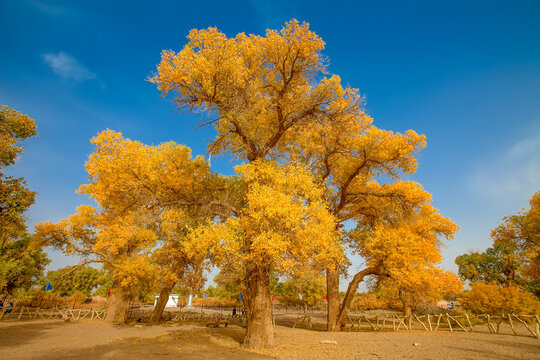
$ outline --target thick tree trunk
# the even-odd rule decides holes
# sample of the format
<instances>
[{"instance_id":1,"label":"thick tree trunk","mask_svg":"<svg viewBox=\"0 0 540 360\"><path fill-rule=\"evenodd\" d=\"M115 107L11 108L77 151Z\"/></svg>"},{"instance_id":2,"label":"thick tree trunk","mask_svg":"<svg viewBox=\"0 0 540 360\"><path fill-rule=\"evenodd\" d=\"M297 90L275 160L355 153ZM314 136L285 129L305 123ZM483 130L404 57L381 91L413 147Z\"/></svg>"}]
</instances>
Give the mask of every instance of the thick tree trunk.
<instances>
[{"instance_id":1,"label":"thick tree trunk","mask_svg":"<svg viewBox=\"0 0 540 360\"><path fill-rule=\"evenodd\" d=\"M151 318L151 323L157 323L161 321L162 315L165 307L168 301L170 295L176 283L174 282L170 282L165 284L163 288L161 289L159 297L156 305L153 311Z\"/></svg>"},{"instance_id":2,"label":"thick tree trunk","mask_svg":"<svg viewBox=\"0 0 540 360\"><path fill-rule=\"evenodd\" d=\"M402 303L402 309L404 316L411 316L412 314L412 309L411 305L412 301L410 295L408 294L404 291L400 290L399 293L399 297Z\"/></svg>"},{"instance_id":3,"label":"thick tree trunk","mask_svg":"<svg viewBox=\"0 0 540 360\"><path fill-rule=\"evenodd\" d=\"M265 348L273 346L273 339L272 310L270 290L270 281L269 272L254 267L254 271L249 271L245 283L245 296L244 300L246 313L246 333L244 341L244 345L249 348L258 349Z\"/></svg>"},{"instance_id":4,"label":"thick tree trunk","mask_svg":"<svg viewBox=\"0 0 540 360\"><path fill-rule=\"evenodd\" d=\"M339 313L340 302L339 289L339 272L336 270L327 270L326 274L327 284L327 331L334 331L337 329L335 327Z\"/></svg>"},{"instance_id":5,"label":"thick tree trunk","mask_svg":"<svg viewBox=\"0 0 540 360\"><path fill-rule=\"evenodd\" d=\"M105 320L106 322L114 324L123 324L127 322L128 311L131 298L130 294L125 290L121 288L113 288L107 302L107 306Z\"/></svg>"},{"instance_id":6,"label":"thick tree trunk","mask_svg":"<svg viewBox=\"0 0 540 360\"><path fill-rule=\"evenodd\" d=\"M336 330L343 331L347 323L347 318L350 311L351 305L360 282L362 282L365 276L371 275L378 274L378 269L373 267L362 270L354 275L354 276L348 287L340 307L338 317L334 326Z\"/></svg>"},{"instance_id":7,"label":"thick tree trunk","mask_svg":"<svg viewBox=\"0 0 540 360\"><path fill-rule=\"evenodd\" d=\"M412 315L412 311L411 306L404 304L403 305L403 312L404 316L410 316Z\"/></svg>"}]
</instances>

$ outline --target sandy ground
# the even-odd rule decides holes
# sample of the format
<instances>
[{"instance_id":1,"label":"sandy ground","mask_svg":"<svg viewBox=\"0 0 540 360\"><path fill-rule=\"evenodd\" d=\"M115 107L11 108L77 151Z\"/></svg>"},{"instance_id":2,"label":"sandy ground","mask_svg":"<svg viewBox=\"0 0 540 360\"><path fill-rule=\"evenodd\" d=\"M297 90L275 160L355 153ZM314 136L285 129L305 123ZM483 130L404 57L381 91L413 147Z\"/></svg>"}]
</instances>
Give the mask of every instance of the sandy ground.
<instances>
[{"instance_id":1,"label":"sandy ground","mask_svg":"<svg viewBox=\"0 0 540 360\"><path fill-rule=\"evenodd\" d=\"M0 359L215 359L390 359L540 359L540 341L532 337L505 335L495 335L483 333L406 331L392 332L355 332L333 333L279 326L275 326L275 348L256 352L243 349L240 345L245 329L236 326L214 329L202 325L140 326L111 326L98 321L65 322L60 320L29 320L25 321L5 321L0 323ZM335 340L338 344L323 344L322 340Z\"/></svg>"}]
</instances>

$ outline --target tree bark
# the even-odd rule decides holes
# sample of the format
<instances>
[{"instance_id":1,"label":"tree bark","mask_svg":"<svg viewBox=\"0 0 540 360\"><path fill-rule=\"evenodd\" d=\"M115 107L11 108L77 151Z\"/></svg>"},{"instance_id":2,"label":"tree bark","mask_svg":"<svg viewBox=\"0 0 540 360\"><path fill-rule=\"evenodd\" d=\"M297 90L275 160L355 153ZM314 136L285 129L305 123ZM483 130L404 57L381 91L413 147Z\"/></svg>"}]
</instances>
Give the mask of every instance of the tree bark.
<instances>
[{"instance_id":1,"label":"tree bark","mask_svg":"<svg viewBox=\"0 0 540 360\"><path fill-rule=\"evenodd\" d=\"M406 316L411 316L412 314L411 299L409 294L402 290L399 290L399 297L402 303L402 307L403 315Z\"/></svg>"},{"instance_id":2,"label":"tree bark","mask_svg":"<svg viewBox=\"0 0 540 360\"><path fill-rule=\"evenodd\" d=\"M411 306L404 303L403 306L403 313L405 317L410 316L412 315L412 311Z\"/></svg>"},{"instance_id":3,"label":"tree bark","mask_svg":"<svg viewBox=\"0 0 540 360\"><path fill-rule=\"evenodd\" d=\"M348 287L340 307L339 312L334 328L341 331L345 328L347 321L348 313L349 315L351 305L360 282L362 282L365 276L379 274L378 268L372 267L363 270L354 275L354 276Z\"/></svg>"},{"instance_id":4,"label":"tree bark","mask_svg":"<svg viewBox=\"0 0 540 360\"><path fill-rule=\"evenodd\" d=\"M339 286L339 272L336 270L326 270L327 288L327 331L334 331L337 329L335 328L339 312L340 305Z\"/></svg>"},{"instance_id":5,"label":"tree bark","mask_svg":"<svg viewBox=\"0 0 540 360\"><path fill-rule=\"evenodd\" d=\"M175 282L167 282L161 290L157 303L153 311L151 318L151 323L157 323L161 321L162 315L165 307L168 301L170 295L173 289L176 284Z\"/></svg>"},{"instance_id":6,"label":"tree bark","mask_svg":"<svg viewBox=\"0 0 540 360\"><path fill-rule=\"evenodd\" d=\"M244 340L244 345L249 348L256 349L266 348L273 346L273 340L274 336L272 322L272 311L270 289L270 281L269 272L255 266L253 271L249 271L245 283L245 296L244 300L246 313L246 334Z\"/></svg>"},{"instance_id":7,"label":"tree bark","mask_svg":"<svg viewBox=\"0 0 540 360\"><path fill-rule=\"evenodd\" d=\"M111 289L111 294L107 302L107 307L105 319L106 322L114 324L125 324L127 320L129 305L131 298L130 294L126 290L119 287Z\"/></svg>"}]
</instances>

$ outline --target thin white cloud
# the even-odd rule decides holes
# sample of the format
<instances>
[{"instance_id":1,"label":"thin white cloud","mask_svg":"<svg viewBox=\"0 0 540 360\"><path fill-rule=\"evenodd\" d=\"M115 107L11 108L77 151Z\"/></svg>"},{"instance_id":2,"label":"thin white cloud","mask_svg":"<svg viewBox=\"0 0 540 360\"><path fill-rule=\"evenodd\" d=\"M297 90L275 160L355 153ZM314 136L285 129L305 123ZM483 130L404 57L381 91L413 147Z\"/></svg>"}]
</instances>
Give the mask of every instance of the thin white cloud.
<instances>
[{"instance_id":1,"label":"thin white cloud","mask_svg":"<svg viewBox=\"0 0 540 360\"><path fill-rule=\"evenodd\" d=\"M55 74L64 79L80 81L95 79L96 75L89 70L76 59L72 56L61 51L57 53L49 53L42 55L45 62Z\"/></svg>"},{"instance_id":2,"label":"thin white cloud","mask_svg":"<svg viewBox=\"0 0 540 360\"><path fill-rule=\"evenodd\" d=\"M505 200L516 200L529 199L533 193L540 190L540 131L534 131L528 137L521 140L516 143L504 152L503 155L488 165L481 166L473 176L472 183L476 191L484 195Z\"/></svg>"}]
</instances>

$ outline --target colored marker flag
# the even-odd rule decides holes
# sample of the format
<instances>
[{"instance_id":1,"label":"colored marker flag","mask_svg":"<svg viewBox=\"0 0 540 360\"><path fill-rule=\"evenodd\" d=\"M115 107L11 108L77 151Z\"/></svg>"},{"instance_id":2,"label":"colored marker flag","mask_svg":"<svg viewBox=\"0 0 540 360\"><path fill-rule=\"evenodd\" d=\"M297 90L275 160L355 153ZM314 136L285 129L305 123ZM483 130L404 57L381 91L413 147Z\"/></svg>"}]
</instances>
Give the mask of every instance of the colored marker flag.
<instances>
[{"instance_id":1,"label":"colored marker flag","mask_svg":"<svg viewBox=\"0 0 540 360\"><path fill-rule=\"evenodd\" d=\"M242 298L241 293L239 293L239 299L241 302Z\"/></svg>"},{"instance_id":2,"label":"colored marker flag","mask_svg":"<svg viewBox=\"0 0 540 360\"><path fill-rule=\"evenodd\" d=\"M325 295L325 301L329 300L328 299L328 295L326 293Z\"/></svg>"},{"instance_id":3,"label":"colored marker flag","mask_svg":"<svg viewBox=\"0 0 540 360\"><path fill-rule=\"evenodd\" d=\"M46 291L52 290L52 286L50 282L49 281L46 287Z\"/></svg>"},{"instance_id":4,"label":"colored marker flag","mask_svg":"<svg viewBox=\"0 0 540 360\"><path fill-rule=\"evenodd\" d=\"M303 300L302 296L299 292L299 300Z\"/></svg>"},{"instance_id":5,"label":"colored marker flag","mask_svg":"<svg viewBox=\"0 0 540 360\"><path fill-rule=\"evenodd\" d=\"M110 297L111 292L111 288L109 287L107 292L107 296Z\"/></svg>"},{"instance_id":6,"label":"colored marker flag","mask_svg":"<svg viewBox=\"0 0 540 360\"><path fill-rule=\"evenodd\" d=\"M271 296L271 301L274 301L274 296Z\"/></svg>"}]
</instances>

